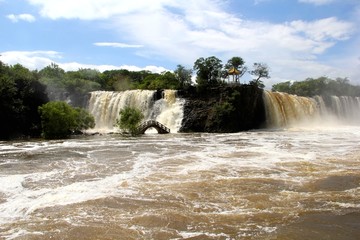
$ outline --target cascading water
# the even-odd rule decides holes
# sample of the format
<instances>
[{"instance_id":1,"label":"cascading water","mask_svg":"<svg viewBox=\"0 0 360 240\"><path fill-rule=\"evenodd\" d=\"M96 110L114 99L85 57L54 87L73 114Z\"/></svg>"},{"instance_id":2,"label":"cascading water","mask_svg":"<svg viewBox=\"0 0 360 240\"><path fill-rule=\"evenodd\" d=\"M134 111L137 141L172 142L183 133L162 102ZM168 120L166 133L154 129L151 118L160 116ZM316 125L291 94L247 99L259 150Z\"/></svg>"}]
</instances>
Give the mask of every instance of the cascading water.
<instances>
[{"instance_id":1,"label":"cascading water","mask_svg":"<svg viewBox=\"0 0 360 240\"><path fill-rule=\"evenodd\" d=\"M360 98L358 97L340 96L342 97L332 96L331 99L331 106L332 112L338 116L342 121L346 121L351 123L355 123L359 121L360 117L360 110L359 112L360 106Z\"/></svg>"},{"instance_id":2,"label":"cascading water","mask_svg":"<svg viewBox=\"0 0 360 240\"><path fill-rule=\"evenodd\" d=\"M183 118L183 107L186 99L181 99L176 97L176 90L164 90L163 94L163 98L155 102L152 109L152 113L149 119L154 119L161 123L170 128L171 132L176 132L180 129Z\"/></svg>"},{"instance_id":3,"label":"cascading water","mask_svg":"<svg viewBox=\"0 0 360 240\"><path fill-rule=\"evenodd\" d=\"M95 131L104 132L114 131L114 126L119 115L120 110L128 106L138 108L144 115L144 120L157 120L169 128L170 128L171 132L176 132L180 129L183 116L183 108L184 100L176 97L176 90L164 90L162 99L156 100L155 97L156 91L150 90L130 90L128 91L117 92L105 91L96 91L91 93L91 95L88 108L90 113L94 116L96 125L95 127Z\"/></svg>"},{"instance_id":4,"label":"cascading water","mask_svg":"<svg viewBox=\"0 0 360 240\"><path fill-rule=\"evenodd\" d=\"M324 98L320 96L315 96L314 98L302 97L285 93L264 91L263 97L266 111L266 121L267 127L274 128L295 126L301 124L312 124L330 122L335 121L348 124L360 124L360 98L344 96L340 97L334 96ZM130 90L121 92L97 91L91 93L89 104L89 111L95 118L96 126L94 131L101 132L107 132L116 130L114 126L119 115L119 111L126 106L135 107L141 110L144 115L144 120L156 120L170 128L172 132L178 132L181 126L183 115L183 106L186 99L176 98L176 90L164 90L163 95L161 99L156 100L156 91L148 90Z\"/></svg>"},{"instance_id":5,"label":"cascading water","mask_svg":"<svg viewBox=\"0 0 360 240\"><path fill-rule=\"evenodd\" d=\"M358 125L360 122L360 98L358 97L340 96L342 97L332 96L326 101L320 96L315 96L314 98L302 97L285 93L265 91L263 97L265 106L266 114L267 127L287 127L302 124L304 123L309 124L319 123L323 124L325 121L332 122L335 120L339 123L352 124Z\"/></svg>"},{"instance_id":6,"label":"cascading water","mask_svg":"<svg viewBox=\"0 0 360 240\"><path fill-rule=\"evenodd\" d=\"M314 117L317 115L317 105L315 100L310 98L296 96L285 93L264 91L264 95L263 96L265 105L267 126L270 127L276 127L291 126L300 122L302 122Z\"/></svg>"}]
</instances>

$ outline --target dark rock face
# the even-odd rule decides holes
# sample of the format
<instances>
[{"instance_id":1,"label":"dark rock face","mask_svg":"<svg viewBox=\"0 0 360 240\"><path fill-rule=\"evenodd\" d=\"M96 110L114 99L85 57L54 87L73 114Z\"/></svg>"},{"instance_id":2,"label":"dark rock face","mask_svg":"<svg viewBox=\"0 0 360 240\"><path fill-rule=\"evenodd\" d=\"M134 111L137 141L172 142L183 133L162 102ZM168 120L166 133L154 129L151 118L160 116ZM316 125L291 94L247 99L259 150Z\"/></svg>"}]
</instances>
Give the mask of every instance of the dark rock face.
<instances>
[{"instance_id":1,"label":"dark rock face","mask_svg":"<svg viewBox=\"0 0 360 240\"><path fill-rule=\"evenodd\" d=\"M230 85L218 87L210 88L204 90L198 91L194 88L179 92L179 96L185 98L186 102L184 108L184 116L180 132L236 132L249 130L264 127L265 121L265 111L263 99L263 90L251 85Z\"/></svg>"}]
</instances>

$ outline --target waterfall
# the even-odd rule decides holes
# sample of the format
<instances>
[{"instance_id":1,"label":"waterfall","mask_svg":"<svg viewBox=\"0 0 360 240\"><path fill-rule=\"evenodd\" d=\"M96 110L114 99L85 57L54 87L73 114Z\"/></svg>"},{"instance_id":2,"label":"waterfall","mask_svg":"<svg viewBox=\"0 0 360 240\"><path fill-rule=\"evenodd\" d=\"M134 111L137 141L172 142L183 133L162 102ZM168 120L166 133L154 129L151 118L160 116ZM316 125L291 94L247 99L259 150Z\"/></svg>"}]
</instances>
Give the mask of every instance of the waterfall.
<instances>
[{"instance_id":1,"label":"waterfall","mask_svg":"<svg viewBox=\"0 0 360 240\"><path fill-rule=\"evenodd\" d=\"M155 102L152 111L151 119L154 119L161 123L170 128L171 132L176 132L180 129L183 118L183 107L186 99L177 98L176 94L177 90L164 90L163 94L163 98Z\"/></svg>"},{"instance_id":2,"label":"waterfall","mask_svg":"<svg viewBox=\"0 0 360 240\"><path fill-rule=\"evenodd\" d=\"M328 101L324 101L323 97L319 96L315 96L314 98L302 97L285 93L277 92L264 91L263 97L265 106L266 116L266 123L267 127L287 127L302 124L323 124L327 122L333 122L335 118L338 123L351 124L360 124L360 97L341 96L343 97L331 96Z\"/></svg>"},{"instance_id":3,"label":"waterfall","mask_svg":"<svg viewBox=\"0 0 360 240\"><path fill-rule=\"evenodd\" d=\"M91 92L88 108L89 112L95 117L95 131L102 132L107 132L117 130L114 126L119 115L120 110L128 106L138 108L144 115L144 120L154 119L160 122L169 128L170 128L171 132L176 132L180 129L183 116L183 110L184 100L177 98L175 90L164 90L162 99L158 100L155 99L156 91L150 90L131 90L127 91L118 92L104 91L99 91Z\"/></svg>"},{"instance_id":4,"label":"waterfall","mask_svg":"<svg viewBox=\"0 0 360 240\"><path fill-rule=\"evenodd\" d=\"M295 95L292 95L285 93L264 91L264 95L263 95L265 106L267 126L270 127L278 127L291 126L306 121L310 118L317 116L317 105L315 100L310 98L303 97L299 97Z\"/></svg>"},{"instance_id":5,"label":"waterfall","mask_svg":"<svg viewBox=\"0 0 360 240\"><path fill-rule=\"evenodd\" d=\"M358 123L360 119L360 99L359 97L339 96L341 97L336 96L332 96L330 106L333 113L336 114L341 121L354 124Z\"/></svg>"}]
</instances>

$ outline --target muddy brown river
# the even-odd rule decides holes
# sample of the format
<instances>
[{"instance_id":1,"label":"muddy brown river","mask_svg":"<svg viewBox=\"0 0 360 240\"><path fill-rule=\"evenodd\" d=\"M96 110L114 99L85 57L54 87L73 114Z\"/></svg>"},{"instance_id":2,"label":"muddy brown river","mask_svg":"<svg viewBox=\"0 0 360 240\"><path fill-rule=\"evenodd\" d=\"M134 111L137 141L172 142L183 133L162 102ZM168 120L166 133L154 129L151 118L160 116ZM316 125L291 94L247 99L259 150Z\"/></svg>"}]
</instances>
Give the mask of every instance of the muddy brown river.
<instances>
[{"instance_id":1,"label":"muddy brown river","mask_svg":"<svg viewBox=\"0 0 360 240\"><path fill-rule=\"evenodd\" d=\"M45 141L39 140L0 142L0 239L360 239L360 127L299 128L269 131L253 131L231 134L173 134L161 135L149 133L137 138L128 138L116 135L77 137L62 141Z\"/></svg>"}]
</instances>

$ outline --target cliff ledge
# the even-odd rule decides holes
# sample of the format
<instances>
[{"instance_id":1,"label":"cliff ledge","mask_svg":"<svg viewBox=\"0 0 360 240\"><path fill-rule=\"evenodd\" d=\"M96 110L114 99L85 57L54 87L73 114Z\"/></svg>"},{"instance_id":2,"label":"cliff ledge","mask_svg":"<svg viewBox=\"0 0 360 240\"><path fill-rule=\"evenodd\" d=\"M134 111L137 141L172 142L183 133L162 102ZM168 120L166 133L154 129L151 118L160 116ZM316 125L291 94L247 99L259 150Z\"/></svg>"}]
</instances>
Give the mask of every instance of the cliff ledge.
<instances>
[{"instance_id":1,"label":"cliff ledge","mask_svg":"<svg viewBox=\"0 0 360 240\"><path fill-rule=\"evenodd\" d=\"M184 107L184 115L180 132L222 132L224 133L244 131L264 127L265 119L265 111L263 97L263 90L251 85L229 85L210 88L200 91L195 88L191 88L183 91L179 91L179 97L185 98L186 100Z\"/></svg>"}]
</instances>

